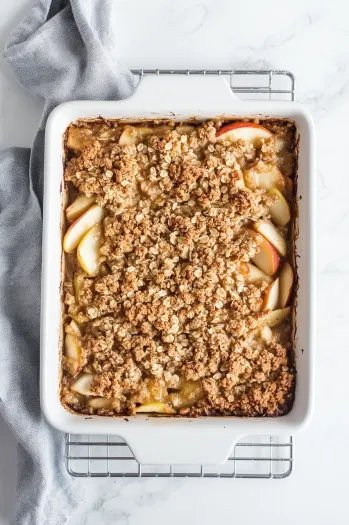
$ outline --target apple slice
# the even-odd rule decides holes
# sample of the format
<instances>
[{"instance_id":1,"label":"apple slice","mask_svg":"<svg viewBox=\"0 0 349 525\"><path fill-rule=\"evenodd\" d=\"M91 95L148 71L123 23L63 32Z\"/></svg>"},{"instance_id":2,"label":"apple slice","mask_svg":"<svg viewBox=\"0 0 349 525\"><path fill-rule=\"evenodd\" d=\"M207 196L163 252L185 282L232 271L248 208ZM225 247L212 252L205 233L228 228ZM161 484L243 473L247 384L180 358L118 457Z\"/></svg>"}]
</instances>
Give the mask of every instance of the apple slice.
<instances>
[{"instance_id":1,"label":"apple slice","mask_svg":"<svg viewBox=\"0 0 349 525\"><path fill-rule=\"evenodd\" d=\"M274 202L269 209L272 221L277 225L281 226L285 226L291 219L291 214L289 205L287 201L281 193L277 188L273 188L268 191L268 194L274 198Z\"/></svg>"},{"instance_id":2,"label":"apple slice","mask_svg":"<svg viewBox=\"0 0 349 525\"><path fill-rule=\"evenodd\" d=\"M260 339L263 341L267 342L272 340L273 334L271 330L268 326L264 325L263 326L259 325L258 327L252 330L246 335L245 342L249 345L253 344L256 341L260 341ZM261 322L265 319L263 318L262 318Z\"/></svg>"},{"instance_id":3,"label":"apple slice","mask_svg":"<svg viewBox=\"0 0 349 525\"><path fill-rule=\"evenodd\" d=\"M241 140L252 142L255 147L261 145L262 139L266 139L272 136L272 133L265 128L257 124L249 122L237 122L223 126L217 131L216 135L217 141L224 140L228 140L234 142Z\"/></svg>"},{"instance_id":4,"label":"apple slice","mask_svg":"<svg viewBox=\"0 0 349 525\"><path fill-rule=\"evenodd\" d=\"M99 397L95 397L88 400L88 404L91 408L100 409L109 409L113 408L113 405L114 399L108 398Z\"/></svg>"},{"instance_id":5,"label":"apple slice","mask_svg":"<svg viewBox=\"0 0 349 525\"><path fill-rule=\"evenodd\" d=\"M81 373L71 384L71 385L70 389L82 395L89 396L93 396L94 394L95 393L91 392L91 387L95 379L95 376L91 374L85 373Z\"/></svg>"},{"instance_id":6,"label":"apple slice","mask_svg":"<svg viewBox=\"0 0 349 525\"><path fill-rule=\"evenodd\" d=\"M279 308L285 308L289 302L291 297L294 279L294 273L293 269L290 264L287 262L283 264L280 273L280 285Z\"/></svg>"},{"instance_id":7,"label":"apple slice","mask_svg":"<svg viewBox=\"0 0 349 525\"><path fill-rule=\"evenodd\" d=\"M243 262L241 263L240 264L240 272L248 283L252 283L260 281L260 280L271 281L271 278L265 273L256 266L254 264L250 263Z\"/></svg>"},{"instance_id":8,"label":"apple slice","mask_svg":"<svg viewBox=\"0 0 349 525\"><path fill-rule=\"evenodd\" d=\"M270 310L272 311L276 309L278 303L279 297L279 278L277 278L267 289L265 293L265 295L263 303L263 310Z\"/></svg>"},{"instance_id":9,"label":"apple slice","mask_svg":"<svg viewBox=\"0 0 349 525\"><path fill-rule=\"evenodd\" d=\"M67 231L64 237L63 243L63 247L65 252L70 253L77 247L79 243L86 233L103 219L103 210L99 205L95 205L90 208L74 222L72 224Z\"/></svg>"},{"instance_id":10,"label":"apple slice","mask_svg":"<svg viewBox=\"0 0 349 525\"><path fill-rule=\"evenodd\" d=\"M285 191L285 178L279 169L275 166L269 164L263 167L257 166L244 171L244 177L245 183L248 188L252 190L259 189L264 189L269 190L273 188L277 188L281 191Z\"/></svg>"},{"instance_id":11,"label":"apple slice","mask_svg":"<svg viewBox=\"0 0 349 525\"><path fill-rule=\"evenodd\" d=\"M270 276L274 275L278 269L280 260L277 252L273 246L266 240L264 236L261 236L261 243L259 246L259 252L251 259L254 263L261 271ZM250 234L253 235L259 235L251 229Z\"/></svg>"},{"instance_id":12,"label":"apple slice","mask_svg":"<svg viewBox=\"0 0 349 525\"><path fill-rule=\"evenodd\" d=\"M66 216L69 221L75 220L86 211L90 208L90 206L96 201L96 196L87 197L85 194L79 194L74 201L66 210Z\"/></svg>"},{"instance_id":13,"label":"apple slice","mask_svg":"<svg viewBox=\"0 0 349 525\"><path fill-rule=\"evenodd\" d=\"M65 327L65 332L68 334L74 335L79 337L81 336L81 332L79 327L77 323L73 318L70 323L70 324Z\"/></svg>"},{"instance_id":14,"label":"apple slice","mask_svg":"<svg viewBox=\"0 0 349 525\"><path fill-rule=\"evenodd\" d=\"M287 251L286 242L284 238L275 227L274 225L268 222L262 220L258 220L253 226L255 230L266 238L276 249L281 256L285 256Z\"/></svg>"},{"instance_id":15,"label":"apple slice","mask_svg":"<svg viewBox=\"0 0 349 525\"><path fill-rule=\"evenodd\" d=\"M99 270L100 262L100 249L102 237L102 229L100 224L96 224L93 228L88 231L81 241L78 247L77 253L77 257L80 264L84 271L91 277L97 275Z\"/></svg>"},{"instance_id":16,"label":"apple slice","mask_svg":"<svg viewBox=\"0 0 349 525\"><path fill-rule=\"evenodd\" d=\"M81 325L90 321L90 318L85 315L81 312L80 312L76 315L74 315L70 314L70 317L76 321L79 325Z\"/></svg>"},{"instance_id":17,"label":"apple slice","mask_svg":"<svg viewBox=\"0 0 349 525\"><path fill-rule=\"evenodd\" d=\"M272 339L273 335L272 331L269 326L263 326L260 331L260 337L266 342L270 342Z\"/></svg>"},{"instance_id":18,"label":"apple slice","mask_svg":"<svg viewBox=\"0 0 349 525\"><path fill-rule=\"evenodd\" d=\"M119 145L133 144L151 135L156 135L161 136L173 128L166 126L159 126L155 128L154 127L132 126L125 126L125 127L120 137L119 141Z\"/></svg>"},{"instance_id":19,"label":"apple slice","mask_svg":"<svg viewBox=\"0 0 349 525\"><path fill-rule=\"evenodd\" d=\"M65 349L66 363L66 367L70 375L74 377L79 371L81 367L81 356L82 352L79 335L74 334L74 335L70 333L66 333L65 340Z\"/></svg>"},{"instance_id":20,"label":"apple slice","mask_svg":"<svg viewBox=\"0 0 349 525\"><path fill-rule=\"evenodd\" d=\"M269 328L274 327L282 323L289 316L291 311L291 307L286 307L286 308L275 310L268 313L263 317L262 322L266 324Z\"/></svg>"},{"instance_id":21,"label":"apple slice","mask_svg":"<svg viewBox=\"0 0 349 525\"><path fill-rule=\"evenodd\" d=\"M136 408L135 412L138 413L153 413L170 414L174 414L175 412L172 408L168 403L158 402L151 402L153 403L149 403L143 404L137 407Z\"/></svg>"},{"instance_id":22,"label":"apple slice","mask_svg":"<svg viewBox=\"0 0 349 525\"><path fill-rule=\"evenodd\" d=\"M175 129L180 135L189 134L193 132L196 128L195 126L187 125L180 125L175 128Z\"/></svg>"},{"instance_id":23,"label":"apple slice","mask_svg":"<svg viewBox=\"0 0 349 525\"><path fill-rule=\"evenodd\" d=\"M142 127L126 126L125 127L119 139L119 145L123 145L132 144L136 143L138 139L139 140L148 135L152 134L153 128Z\"/></svg>"},{"instance_id":24,"label":"apple slice","mask_svg":"<svg viewBox=\"0 0 349 525\"><path fill-rule=\"evenodd\" d=\"M80 291L84 281L87 275L75 272L74 277L73 283L74 287L74 291L75 299L77 304L80 304Z\"/></svg>"},{"instance_id":25,"label":"apple slice","mask_svg":"<svg viewBox=\"0 0 349 525\"><path fill-rule=\"evenodd\" d=\"M175 128L172 128L167 126L151 127L147 127L125 126L125 127L120 137L119 142L120 145L133 144L151 135L164 136L166 132L170 131L174 129L181 135L185 134L189 134L196 130L195 126L185 125L180 125Z\"/></svg>"},{"instance_id":26,"label":"apple slice","mask_svg":"<svg viewBox=\"0 0 349 525\"><path fill-rule=\"evenodd\" d=\"M81 356L82 350L81 351L80 339L78 335L76 334L66 333L65 340L65 353L66 357L78 360Z\"/></svg>"}]
</instances>

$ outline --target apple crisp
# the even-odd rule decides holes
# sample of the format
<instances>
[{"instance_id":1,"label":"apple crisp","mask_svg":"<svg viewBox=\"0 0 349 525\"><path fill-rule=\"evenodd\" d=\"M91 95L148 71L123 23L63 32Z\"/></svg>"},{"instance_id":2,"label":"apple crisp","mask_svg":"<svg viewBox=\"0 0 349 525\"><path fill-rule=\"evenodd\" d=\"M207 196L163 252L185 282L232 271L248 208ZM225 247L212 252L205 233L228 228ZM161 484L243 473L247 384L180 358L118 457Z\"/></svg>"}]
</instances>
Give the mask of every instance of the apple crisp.
<instances>
[{"instance_id":1,"label":"apple crisp","mask_svg":"<svg viewBox=\"0 0 349 525\"><path fill-rule=\"evenodd\" d=\"M295 212L296 130L293 123L285 120L209 121L192 123L156 122L128 124L114 120L95 119L78 121L70 125L64 136L65 156L64 177L67 206L63 245L65 258L62 370L61 401L68 409L82 414L131 415L144 412L188 416L280 416L292 408L295 383L293 348L292 306L295 286L293 231Z\"/></svg>"}]
</instances>

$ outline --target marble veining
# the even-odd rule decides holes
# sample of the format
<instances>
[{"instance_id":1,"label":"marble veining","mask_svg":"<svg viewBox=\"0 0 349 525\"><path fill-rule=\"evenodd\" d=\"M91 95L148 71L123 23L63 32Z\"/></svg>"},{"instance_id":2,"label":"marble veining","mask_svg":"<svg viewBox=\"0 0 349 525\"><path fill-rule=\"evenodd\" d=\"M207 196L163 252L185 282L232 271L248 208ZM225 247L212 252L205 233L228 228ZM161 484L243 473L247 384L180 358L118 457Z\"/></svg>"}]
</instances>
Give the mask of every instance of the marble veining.
<instances>
[{"instance_id":1,"label":"marble veining","mask_svg":"<svg viewBox=\"0 0 349 525\"><path fill-rule=\"evenodd\" d=\"M95 525L98 523L103 523L103 525L113 525L118 522L127 525L132 524L132 518L135 510L147 507L153 507L160 503L165 504L168 499L172 497L186 481L177 478L175 479L140 479L135 481L129 479L121 481L119 480L108 480L104 481L96 480L91 488L89 481L84 480L83 482L87 490L85 499L89 502L83 504L76 514L72 516L70 522L75 525ZM99 490L99 498L92 497L97 485Z\"/></svg>"}]
</instances>

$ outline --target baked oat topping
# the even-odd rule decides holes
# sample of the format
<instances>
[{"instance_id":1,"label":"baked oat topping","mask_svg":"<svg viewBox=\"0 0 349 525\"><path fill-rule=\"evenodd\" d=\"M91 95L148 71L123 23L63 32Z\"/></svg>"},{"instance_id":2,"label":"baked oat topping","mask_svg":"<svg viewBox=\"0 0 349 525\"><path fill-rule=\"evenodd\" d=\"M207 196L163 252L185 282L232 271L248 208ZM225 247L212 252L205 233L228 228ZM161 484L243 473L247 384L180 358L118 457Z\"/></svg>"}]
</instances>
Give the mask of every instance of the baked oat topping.
<instances>
[{"instance_id":1,"label":"baked oat topping","mask_svg":"<svg viewBox=\"0 0 349 525\"><path fill-rule=\"evenodd\" d=\"M292 323L289 306L293 281L290 211L293 203L293 180L295 169L295 127L288 121L264 121L260 124L245 122L245 126L210 121L188 126L173 123L126 126L119 122L98 120L93 122L82 121L69 127L66 134L66 159L64 177L70 205L66 214L76 219L65 234L66 268L64 291L66 341L63 358L62 402L74 411L107 415L156 412L186 416L208 415L273 416L284 414L291 408L295 381L292 341Z\"/></svg>"}]
</instances>

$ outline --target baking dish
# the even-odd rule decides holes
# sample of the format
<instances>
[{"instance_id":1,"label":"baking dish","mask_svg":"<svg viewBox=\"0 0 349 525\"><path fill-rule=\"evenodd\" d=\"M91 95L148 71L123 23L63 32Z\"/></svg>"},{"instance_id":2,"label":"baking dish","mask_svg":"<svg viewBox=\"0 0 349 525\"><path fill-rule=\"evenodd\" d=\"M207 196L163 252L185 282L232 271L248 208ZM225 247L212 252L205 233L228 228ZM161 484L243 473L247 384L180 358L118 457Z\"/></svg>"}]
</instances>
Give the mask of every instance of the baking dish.
<instances>
[{"instance_id":1,"label":"baking dish","mask_svg":"<svg viewBox=\"0 0 349 525\"><path fill-rule=\"evenodd\" d=\"M51 113L46 127L44 214L42 286L41 359L41 404L44 415L52 425L61 430L72 433L107 434L117 434L126 440L138 461L145 463L217 464L224 462L237 439L245 435L292 434L301 428L309 418L312 403L314 335L313 307L314 299L313 228L314 130L311 118L301 106L295 103L268 101L241 101L235 97L225 80L220 77L164 76L142 78L134 95L127 100L114 102L80 101L62 104ZM227 119L242 117L255 118L278 117L291 119L295 122L299 136L298 195L302 197L299 201L299 236L296 242L299 284L296 317L297 330L295 344L297 375L296 398L291 412L279 418L261 418L211 417L191 419L142 416L106 418L99 416L86 416L70 413L62 407L59 397L60 365L59 354L61 327L61 294L60 290L62 250L61 245L61 216L62 212L61 191L63 177L62 136L69 123L79 118L91 118L99 116L134 120L143 119L168 118L180 121L195 118L199 120L220 117Z\"/></svg>"}]
</instances>

